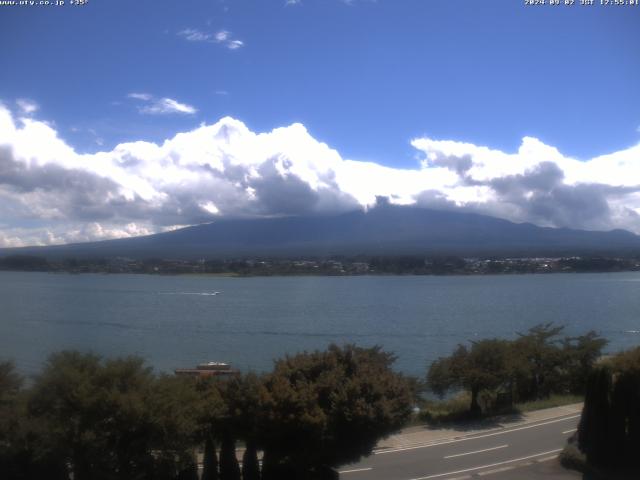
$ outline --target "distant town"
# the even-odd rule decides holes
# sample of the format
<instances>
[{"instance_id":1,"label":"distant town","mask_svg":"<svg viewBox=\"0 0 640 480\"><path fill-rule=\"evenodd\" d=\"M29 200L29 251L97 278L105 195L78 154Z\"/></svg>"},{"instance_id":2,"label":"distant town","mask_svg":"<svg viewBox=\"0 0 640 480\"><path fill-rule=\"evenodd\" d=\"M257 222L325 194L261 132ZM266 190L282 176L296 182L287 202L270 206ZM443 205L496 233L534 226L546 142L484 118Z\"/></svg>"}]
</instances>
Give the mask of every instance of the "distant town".
<instances>
[{"instance_id":1,"label":"distant town","mask_svg":"<svg viewBox=\"0 0 640 480\"><path fill-rule=\"evenodd\" d=\"M340 257L325 259L235 259L217 260L207 259L189 260L149 259L143 260L120 257L105 259L50 259L34 256L14 255L0 258L0 270L79 273L130 274L203 274L237 276L317 275L328 276L383 275L461 275L604 272L640 271L640 258L592 257L582 256L560 257L482 258L404 256Z\"/></svg>"}]
</instances>

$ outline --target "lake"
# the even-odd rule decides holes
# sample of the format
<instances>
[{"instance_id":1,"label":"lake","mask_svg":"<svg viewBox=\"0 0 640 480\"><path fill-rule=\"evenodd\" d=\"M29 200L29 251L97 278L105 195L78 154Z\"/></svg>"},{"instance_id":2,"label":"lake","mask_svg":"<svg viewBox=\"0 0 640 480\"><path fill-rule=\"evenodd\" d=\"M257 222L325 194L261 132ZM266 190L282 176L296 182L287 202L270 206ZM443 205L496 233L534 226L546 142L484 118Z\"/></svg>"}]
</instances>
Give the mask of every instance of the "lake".
<instances>
[{"instance_id":1,"label":"lake","mask_svg":"<svg viewBox=\"0 0 640 480\"><path fill-rule=\"evenodd\" d=\"M332 342L352 342L362 346L380 345L397 354L396 368L410 374L424 376L428 362L450 353L457 343L489 337L511 338L540 322L555 322L566 326L566 334L581 334L593 328L610 341L609 352L640 344L640 273L473 276L443 276L273 277L236 278L207 276L83 275L15 272L0 272L0 359L12 359L21 373L37 373L49 353L66 348L89 350L106 355L140 354L157 370L169 372L178 367L189 367L203 361L225 361L242 370L269 371L275 358L304 350L322 349Z\"/></svg>"}]
</instances>

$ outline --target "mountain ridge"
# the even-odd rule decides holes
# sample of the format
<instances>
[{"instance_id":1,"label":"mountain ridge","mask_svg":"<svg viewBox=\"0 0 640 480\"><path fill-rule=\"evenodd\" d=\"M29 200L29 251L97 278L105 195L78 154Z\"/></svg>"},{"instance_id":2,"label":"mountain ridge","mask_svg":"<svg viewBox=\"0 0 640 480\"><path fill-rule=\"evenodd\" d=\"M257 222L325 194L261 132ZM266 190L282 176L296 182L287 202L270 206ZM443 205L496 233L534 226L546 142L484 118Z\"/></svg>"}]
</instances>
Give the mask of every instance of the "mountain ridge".
<instances>
[{"instance_id":1,"label":"mountain ridge","mask_svg":"<svg viewBox=\"0 0 640 480\"><path fill-rule=\"evenodd\" d=\"M507 220L475 213L435 210L411 206L380 205L365 212L361 210L332 215L298 216L245 219L221 219L214 222L147 236L51 246L0 249L0 256L16 254L44 256L54 258L70 257L87 258L108 257L192 259L197 258L265 257L323 257L345 255L402 255L409 254L487 256L523 256L601 254L640 254L640 236L624 230L592 231L563 228L542 227L529 223L514 223Z\"/></svg>"}]
</instances>

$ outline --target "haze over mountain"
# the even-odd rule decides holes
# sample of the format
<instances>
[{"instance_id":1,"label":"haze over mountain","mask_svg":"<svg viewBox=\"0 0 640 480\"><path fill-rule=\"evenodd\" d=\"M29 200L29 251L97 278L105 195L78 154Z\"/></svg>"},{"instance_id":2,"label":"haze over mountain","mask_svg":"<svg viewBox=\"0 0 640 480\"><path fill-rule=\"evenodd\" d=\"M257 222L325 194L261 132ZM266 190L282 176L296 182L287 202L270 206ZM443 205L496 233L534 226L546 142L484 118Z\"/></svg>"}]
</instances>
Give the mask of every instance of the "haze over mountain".
<instances>
[{"instance_id":1,"label":"haze over mountain","mask_svg":"<svg viewBox=\"0 0 640 480\"><path fill-rule=\"evenodd\" d=\"M367 211L356 211L335 215L295 216L272 218L240 219L222 219L215 222L148 236L77 244L0 250L0 255L27 254L46 256L51 258L72 257L112 257L190 259L198 258L259 257L263 256L284 257L348 255L395 255L414 254L437 255L519 255L524 256L547 255L612 254L628 254L640 252L640 237L624 230L615 230L607 232L549 228L543 228L527 223L518 224L492 217L477 214L381 204Z\"/></svg>"}]
</instances>

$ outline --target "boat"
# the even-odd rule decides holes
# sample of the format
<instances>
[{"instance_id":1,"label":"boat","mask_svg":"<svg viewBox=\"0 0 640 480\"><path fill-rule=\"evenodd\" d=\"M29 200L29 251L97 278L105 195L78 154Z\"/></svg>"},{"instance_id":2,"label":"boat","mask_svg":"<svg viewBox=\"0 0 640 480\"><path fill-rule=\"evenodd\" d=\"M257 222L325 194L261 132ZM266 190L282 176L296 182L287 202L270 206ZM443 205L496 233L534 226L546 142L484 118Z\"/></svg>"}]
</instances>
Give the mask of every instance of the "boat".
<instances>
[{"instance_id":1,"label":"boat","mask_svg":"<svg viewBox=\"0 0 640 480\"><path fill-rule=\"evenodd\" d=\"M221 376L236 375L240 372L232 369L230 364L222 362L206 362L198 364L195 368L183 368L174 370L176 375L189 376L202 377Z\"/></svg>"},{"instance_id":2,"label":"boat","mask_svg":"<svg viewBox=\"0 0 640 480\"><path fill-rule=\"evenodd\" d=\"M201 363L197 365L197 369L206 370L210 370L223 371L230 370L230 365L226 363L220 362L208 362L206 363Z\"/></svg>"}]
</instances>

